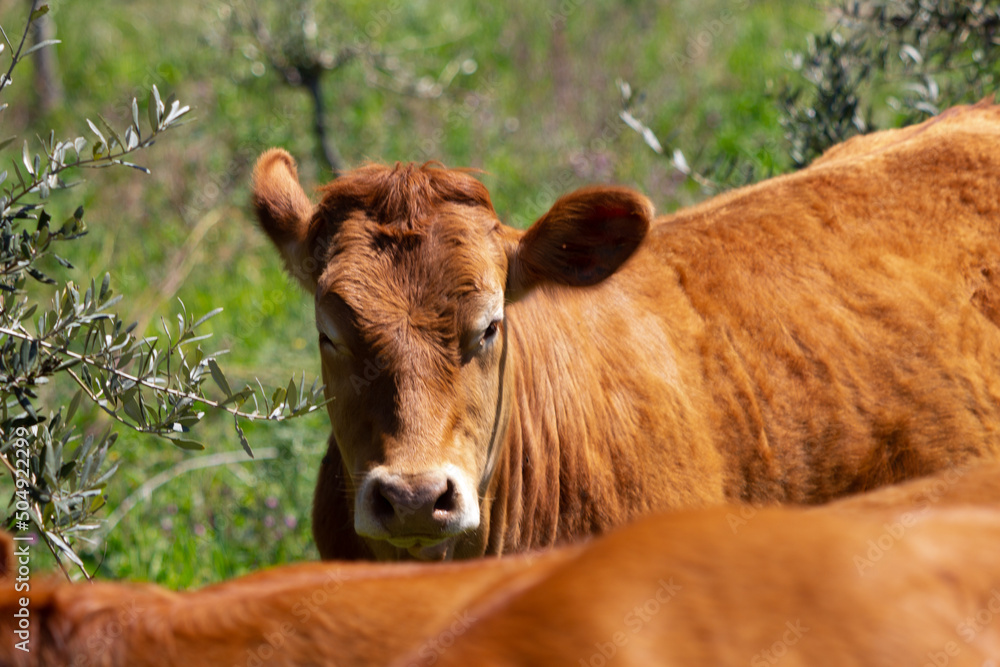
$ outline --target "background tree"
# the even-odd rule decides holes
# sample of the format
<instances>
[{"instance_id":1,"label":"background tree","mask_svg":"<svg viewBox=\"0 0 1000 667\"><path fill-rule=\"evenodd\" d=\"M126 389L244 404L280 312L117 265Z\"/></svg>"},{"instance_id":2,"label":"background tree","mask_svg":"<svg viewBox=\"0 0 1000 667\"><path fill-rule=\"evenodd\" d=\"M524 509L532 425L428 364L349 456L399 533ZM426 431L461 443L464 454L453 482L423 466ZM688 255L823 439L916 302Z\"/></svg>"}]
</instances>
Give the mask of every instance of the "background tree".
<instances>
[{"instance_id":1,"label":"background tree","mask_svg":"<svg viewBox=\"0 0 1000 667\"><path fill-rule=\"evenodd\" d=\"M853 136L881 129L913 124L956 104L976 102L995 94L1000 67L997 55L1000 44L1000 2L945 0L894 0L870 2L848 2L828 10L833 19L831 28L806 35L806 51L788 51L788 61L792 74L769 84L768 97L773 100L785 139L779 146L772 139L752 152L773 154L776 150L786 154L790 168L804 168L826 149ZM643 102L643 95L633 96L630 84L620 83L623 107L620 115L624 122L639 134L653 151L668 156L672 167L708 195L763 179L784 170L773 162L748 159L746 154L715 150L701 153L691 165L679 146L665 151L655 132L640 119L643 114L634 108Z\"/></svg>"},{"instance_id":2,"label":"background tree","mask_svg":"<svg viewBox=\"0 0 1000 667\"><path fill-rule=\"evenodd\" d=\"M52 112L62 104L64 99L63 89L58 71L58 63L54 49L41 49L35 55L35 65L34 86L37 97L38 108L41 113L46 115ZM38 17L33 23L33 40L35 44L49 42L55 39L55 23L47 13ZM32 12L36 11L44 4L43 0L29 0Z\"/></svg>"},{"instance_id":3,"label":"background tree","mask_svg":"<svg viewBox=\"0 0 1000 667\"><path fill-rule=\"evenodd\" d=\"M796 167L803 167L829 147L859 133L915 123L956 104L976 102L995 93L1000 64L997 57L1000 32L1000 6L997 2L948 0L897 0L846 3L836 10L837 22L827 31L810 36L807 51L793 55L792 64L801 79L786 84L776 96L789 145L789 154Z\"/></svg>"},{"instance_id":4,"label":"background tree","mask_svg":"<svg viewBox=\"0 0 1000 667\"><path fill-rule=\"evenodd\" d=\"M103 490L118 466L107 464L107 453L118 437L110 427L101 434L80 434L73 422L82 401L89 401L117 423L191 451L205 447L189 433L210 408L233 414L235 429L248 456L253 454L238 419L281 420L315 410L322 400L321 386L291 379L287 386L267 393L249 386L233 389L217 360L221 352L206 353L199 344L207 338L198 329L221 308L196 319L182 307L174 323L162 322L162 336L135 336L135 324L126 325L114 309L122 299L112 290L110 274L82 283L56 278L53 269L74 269L59 248L86 235L83 206L62 222L55 222L44 206L53 192L71 187L63 178L75 169L121 166L148 173L147 169L132 162L133 155L151 146L161 134L177 126L190 109L172 98L163 101L154 84L147 103L148 130L142 130L138 101L132 100L130 122L121 133L102 117L86 121L92 137L58 141L53 130L35 154L26 138L18 148L19 157L10 161L16 181L5 171L0 172L0 184L5 184L0 200L0 460L15 484L6 527L21 531L36 528L60 565L64 556L86 571L72 544L100 527L98 516L107 498ZM42 3L31 11L19 41L12 42L0 27L11 65L0 77L0 97L13 81L13 73L24 59L58 43L48 39L25 48L33 26L49 11ZM66 405L48 388L56 384L77 386L76 392ZM15 152L16 136L3 140L8 154ZM217 396L210 399L204 383L210 376Z\"/></svg>"},{"instance_id":5,"label":"background tree","mask_svg":"<svg viewBox=\"0 0 1000 667\"><path fill-rule=\"evenodd\" d=\"M431 37L428 42L419 46L387 46L374 38L402 12L402 3L393 2L379 8L367 26L358 26L335 5L314 0L294 0L277 6L252 0L241 0L232 5L233 34L250 36L250 43L243 46L253 59L259 58L289 86L305 88L311 103L313 120L312 127L319 161L335 174L347 168L330 129L328 115L339 110L338 100L327 84L338 70L349 65L356 65L361 68L369 85L416 98L433 99L441 96L461 69L463 58L438 65L437 58L426 58L432 67L440 67L440 74L435 78L419 75L409 60L440 42L440 37ZM331 95L335 98L332 105L327 102ZM341 26L339 30L330 30L331 26Z\"/></svg>"}]
</instances>

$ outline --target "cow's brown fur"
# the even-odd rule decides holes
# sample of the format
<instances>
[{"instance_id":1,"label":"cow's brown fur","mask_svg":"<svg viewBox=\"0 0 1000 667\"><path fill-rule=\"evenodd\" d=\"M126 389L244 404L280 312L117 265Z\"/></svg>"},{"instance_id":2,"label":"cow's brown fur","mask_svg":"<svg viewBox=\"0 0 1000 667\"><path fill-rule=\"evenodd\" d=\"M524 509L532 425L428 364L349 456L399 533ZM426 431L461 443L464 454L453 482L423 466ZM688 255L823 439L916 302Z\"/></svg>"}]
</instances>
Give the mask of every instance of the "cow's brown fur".
<instances>
[{"instance_id":1,"label":"cow's brown fur","mask_svg":"<svg viewBox=\"0 0 1000 667\"><path fill-rule=\"evenodd\" d=\"M848 514L855 512L861 514L870 513L874 510L900 510L920 513L930 509L944 507L969 507L1000 504L1000 464L992 462L946 469L933 475L882 488L873 492L859 494L840 499L826 505L817 506L813 511L822 512L828 510Z\"/></svg>"},{"instance_id":2,"label":"cow's brown fur","mask_svg":"<svg viewBox=\"0 0 1000 667\"><path fill-rule=\"evenodd\" d=\"M601 664L628 665L871 665L924 664L934 660L979 667L1000 656L1000 483L1000 464L956 471L813 509L728 507L686 511L646 518L600 539L535 555L442 564L397 564L313 563L272 569L188 593L174 593L152 585L104 583L71 585L34 574L30 581L31 653L17 651L12 631L19 597L10 574L0 577L0 664L7 666L66 665L117 667L252 665L433 665L558 665Z\"/></svg>"},{"instance_id":3,"label":"cow's brown fur","mask_svg":"<svg viewBox=\"0 0 1000 667\"><path fill-rule=\"evenodd\" d=\"M318 315L337 318L352 355L323 355L333 431L314 499L314 535L324 558L406 557L406 551L354 536L354 495L360 479L377 465L412 475L447 461L476 482L486 473L491 426L498 423L499 461L479 501L480 527L461 535L447 556L509 553L564 542L613 527L655 509L736 501L818 503L1000 452L1000 228L1000 113L995 106L955 108L918 126L856 138L832 150L808 169L727 194L691 209L652 220L648 201L624 189L591 189L562 199L526 234L499 224L483 187L466 174L425 166L367 167L329 185L319 206L305 216L288 154L273 150L262 157L254 176L259 218L303 283L316 291ZM484 304L481 295L503 290L508 301L499 335L508 348L504 374L500 370L501 344L471 357L461 341ZM297 210L298 227L286 221Z\"/></svg>"},{"instance_id":4,"label":"cow's brown fur","mask_svg":"<svg viewBox=\"0 0 1000 667\"><path fill-rule=\"evenodd\" d=\"M788 666L825 665L938 665L983 667L1000 657L1000 566L993 550L1000 536L1000 508L994 503L990 509L938 507L913 515L868 512L843 516L832 510L763 509L744 524L733 521L734 513L718 509L680 512L662 518L644 519L599 541L532 588L495 607L465 633L434 663L443 667L527 667L605 665L645 667L649 665ZM392 663L399 667L418 664L416 654Z\"/></svg>"},{"instance_id":5,"label":"cow's brown fur","mask_svg":"<svg viewBox=\"0 0 1000 667\"><path fill-rule=\"evenodd\" d=\"M309 563L270 569L188 593L177 593L154 585L102 582L71 585L52 575L32 574L29 592L14 591L12 578L0 578L0 665L7 667L43 667L70 665L82 667L190 667L312 665L335 667L384 665L409 650L417 650L437 632L465 628L475 619L470 610L502 588L506 596L537 581L552 567L574 556L575 550L566 550L511 560L492 560L424 567L413 564L391 566L362 563ZM30 652L15 649L20 597L30 597ZM10 537L0 532L0 537L9 544Z\"/></svg>"}]
</instances>

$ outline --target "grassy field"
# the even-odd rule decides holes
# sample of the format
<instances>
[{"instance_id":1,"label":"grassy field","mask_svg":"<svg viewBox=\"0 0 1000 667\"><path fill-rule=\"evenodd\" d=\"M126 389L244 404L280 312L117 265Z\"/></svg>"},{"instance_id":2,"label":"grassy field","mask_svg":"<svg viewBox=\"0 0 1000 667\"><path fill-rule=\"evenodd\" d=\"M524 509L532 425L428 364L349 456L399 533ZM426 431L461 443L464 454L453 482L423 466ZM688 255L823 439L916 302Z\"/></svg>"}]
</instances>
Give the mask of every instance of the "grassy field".
<instances>
[{"instance_id":1,"label":"grassy field","mask_svg":"<svg viewBox=\"0 0 1000 667\"><path fill-rule=\"evenodd\" d=\"M499 212L508 223L524 227L540 215L559 194L591 182L621 182L646 192L662 212L698 201L706 195L621 121L620 79L637 92L635 110L671 152L677 147L694 166L733 156L761 174L789 168L770 90L790 74L786 53L804 47L806 35L824 24L822 12L795 2L616 3L575 0L542 4L521 0L492 3L367 2L321 3L316 15L304 21L285 3L257 3L277 42L284 29L291 43L337 52L347 45L377 46L379 68L358 58L323 76L328 129L345 162L439 159L447 165L479 167ZM114 288L126 295L120 310L152 331L179 311L178 298L196 315L224 305L224 313L210 322L214 337L205 347L231 350L224 360L232 380L279 383L303 369L313 379L319 370L310 300L284 276L279 260L253 222L248 206L247 181L255 156L271 145L285 146L299 158L304 183L318 186L331 175L317 158L310 99L303 88L286 84L244 23L247 2L49 1L60 44L55 50L66 100L55 112L39 110L27 63L10 91L4 136L79 136L98 113L124 128L132 96L144 101L151 85L193 107L191 122L164 138L139 161L154 171L150 177L129 170L88 172L78 189L59 193L48 206L56 219L84 203L91 232L70 253L78 283L110 270ZM198 435L209 449L193 454L123 431L112 455L122 466L108 488L108 510L118 520L104 543L86 557L99 577L147 580L180 587L220 580L261 566L318 557L308 532L312 485L328 432L325 415L316 414L287 423L245 426L258 459L244 458L229 419L209 418ZM26 2L0 2L0 22L9 34L21 30ZM108 426L96 410L80 418L81 429L98 431ZM2 478L0 495L9 496L9 478ZM230 454L230 462L199 458Z\"/></svg>"}]
</instances>

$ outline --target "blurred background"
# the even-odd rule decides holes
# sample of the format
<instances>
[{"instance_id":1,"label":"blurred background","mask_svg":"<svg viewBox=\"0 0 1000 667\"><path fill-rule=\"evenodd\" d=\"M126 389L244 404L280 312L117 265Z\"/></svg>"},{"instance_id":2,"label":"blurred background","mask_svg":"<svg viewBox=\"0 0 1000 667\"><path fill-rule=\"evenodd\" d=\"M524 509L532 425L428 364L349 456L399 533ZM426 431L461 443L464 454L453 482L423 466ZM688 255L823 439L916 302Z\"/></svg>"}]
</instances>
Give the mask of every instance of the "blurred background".
<instances>
[{"instance_id":1,"label":"blurred background","mask_svg":"<svg viewBox=\"0 0 1000 667\"><path fill-rule=\"evenodd\" d=\"M638 188L665 214L725 189L793 169L821 150L791 130L795 122L822 122L799 102L823 96L822 84L852 92L851 38L830 38L830 28L845 25L840 9L800 2L595 0L473 2L363 1L49 0L47 36L63 42L24 63L9 93L2 128L4 136L69 138L87 133L86 118L103 117L122 128L130 122L133 96L144 110L151 85L193 107L186 122L136 158L152 175L122 169L81 172L77 188L55 193L46 207L58 221L83 203L90 233L67 250L80 284L110 271L124 318L154 332L160 318L174 318L182 301L189 314L226 308L206 326L214 334L205 347L230 350L224 358L231 382L279 383L303 369L310 382L319 372L311 299L285 276L277 256L256 226L248 206L248 179L256 156L270 146L282 146L296 156L307 191L364 162L427 161L478 168L503 221L523 228L540 216L559 195L588 183L618 183ZM122 464L107 488L108 512L115 522L106 542L84 556L98 577L151 580L179 588L224 579L268 564L318 558L308 531L312 490L329 429L323 411L282 424L243 424L257 459L246 458L226 415L208 417L199 428L206 452L190 453L123 429L109 456ZM888 86L866 83L867 100L829 102L827 121L847 134L904 122L935 111L941 92L921 74ZM0 0L0 22L9 35L19 34L32 0ZM877 34L864 44L910 70L922 64ZM96 432L108 426L96 409L81 417ZM986 92L993 80L964 91L973 98ZM36 570L49 566L39 549Z\"/></svg>"}]
</instances>

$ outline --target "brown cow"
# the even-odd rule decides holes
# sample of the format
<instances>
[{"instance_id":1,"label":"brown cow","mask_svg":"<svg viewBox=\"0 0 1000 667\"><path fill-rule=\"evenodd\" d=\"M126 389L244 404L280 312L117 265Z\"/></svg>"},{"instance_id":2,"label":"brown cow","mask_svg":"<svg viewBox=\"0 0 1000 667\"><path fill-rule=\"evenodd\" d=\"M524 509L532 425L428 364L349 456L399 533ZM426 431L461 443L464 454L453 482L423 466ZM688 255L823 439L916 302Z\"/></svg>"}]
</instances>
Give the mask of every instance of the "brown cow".
<instances>
[{"instance_id":1,"label":"brown cow","mask_svg":"<svg viewBox=\"0 0 1000 667\"><path fill-rule=\"evenodd\" d=\"M0 579L0 666L64 665L122 667L265 665L443 665L752 665L988 665L987 658L1000 661L1000 520L1000 464L871 493L869 508L843 507L846 501L815 509L761 508L744 520L743 508L713 508L649 517L592 542L529 556L441 564L314 563L276 568L189 593L173 593L151 585L102 583L71 585L32 575L28 592L14 591L12 578ZM28 596L29 654L16 648L22 596ZM926 505L918 487L938 494Z\"/></svg>"},{"instance_id":2,"label":"brown cow","mask_svg":"<svg viewBox=\"0 0 1000 667\"><path fill-rule=\"evenodd\" d=\"M315 208L300 187L292 157L278 149L263 154L254 174L254 203L263 227L282 253L290 270L314 296L332 433L313 502L313 532L323 558L456 558L521 551L603 531L650 510L736 501L817 503L1000 452L1000 112L993 106L958 107L916 127L853 139L804 170L724 195L701 205L657 220L644 196L623 188L588 188L563 197L525 233L500 224L484 186L467 174L426 165L366 166L327 184Z\"/></svg>"},{"instance_id":3,"label":"brown cow","mask_svg":"<svg viewBox=\"0 0 1000 667\"><path fill-rule=\"evenodd\" d=\"M829 508L815 512L789 508L766 508L745 525L734 526L723 509L695 510L640 521L593 543L582 555L554 570L542 582L492 607L433 662L440 667L551 667L694 665L773 667L828 665L995 667L1000 664L1000 504L989 508L936 508L920 514L884 514L874 511L845 518ZM432 664L415 652L394 664L401 667Z\"/></svg>"},{"instance_id":4,"label":"brown cow","mask_svg":"<svg viewBox=\"0 0 1000 667\"><path fill-rule=\"evenodd\" d=\"M148 584L94 583L73 585L51 575L27 574L18 588L14 576L0 577L0 667L200 667L321 665L337 667L385 665L409 650L418 650L426 639L440 632L461 632L476 619L469 613L479 600L501 588L508 595L535 582L554 566L572 557L576 552L568 549L515 559L493 559L433 566L424 564L312 563L274 568L188 593L178 593ZM10 536L0 533L7 549L11 546Z\"/></svg>"}]
</instances>

